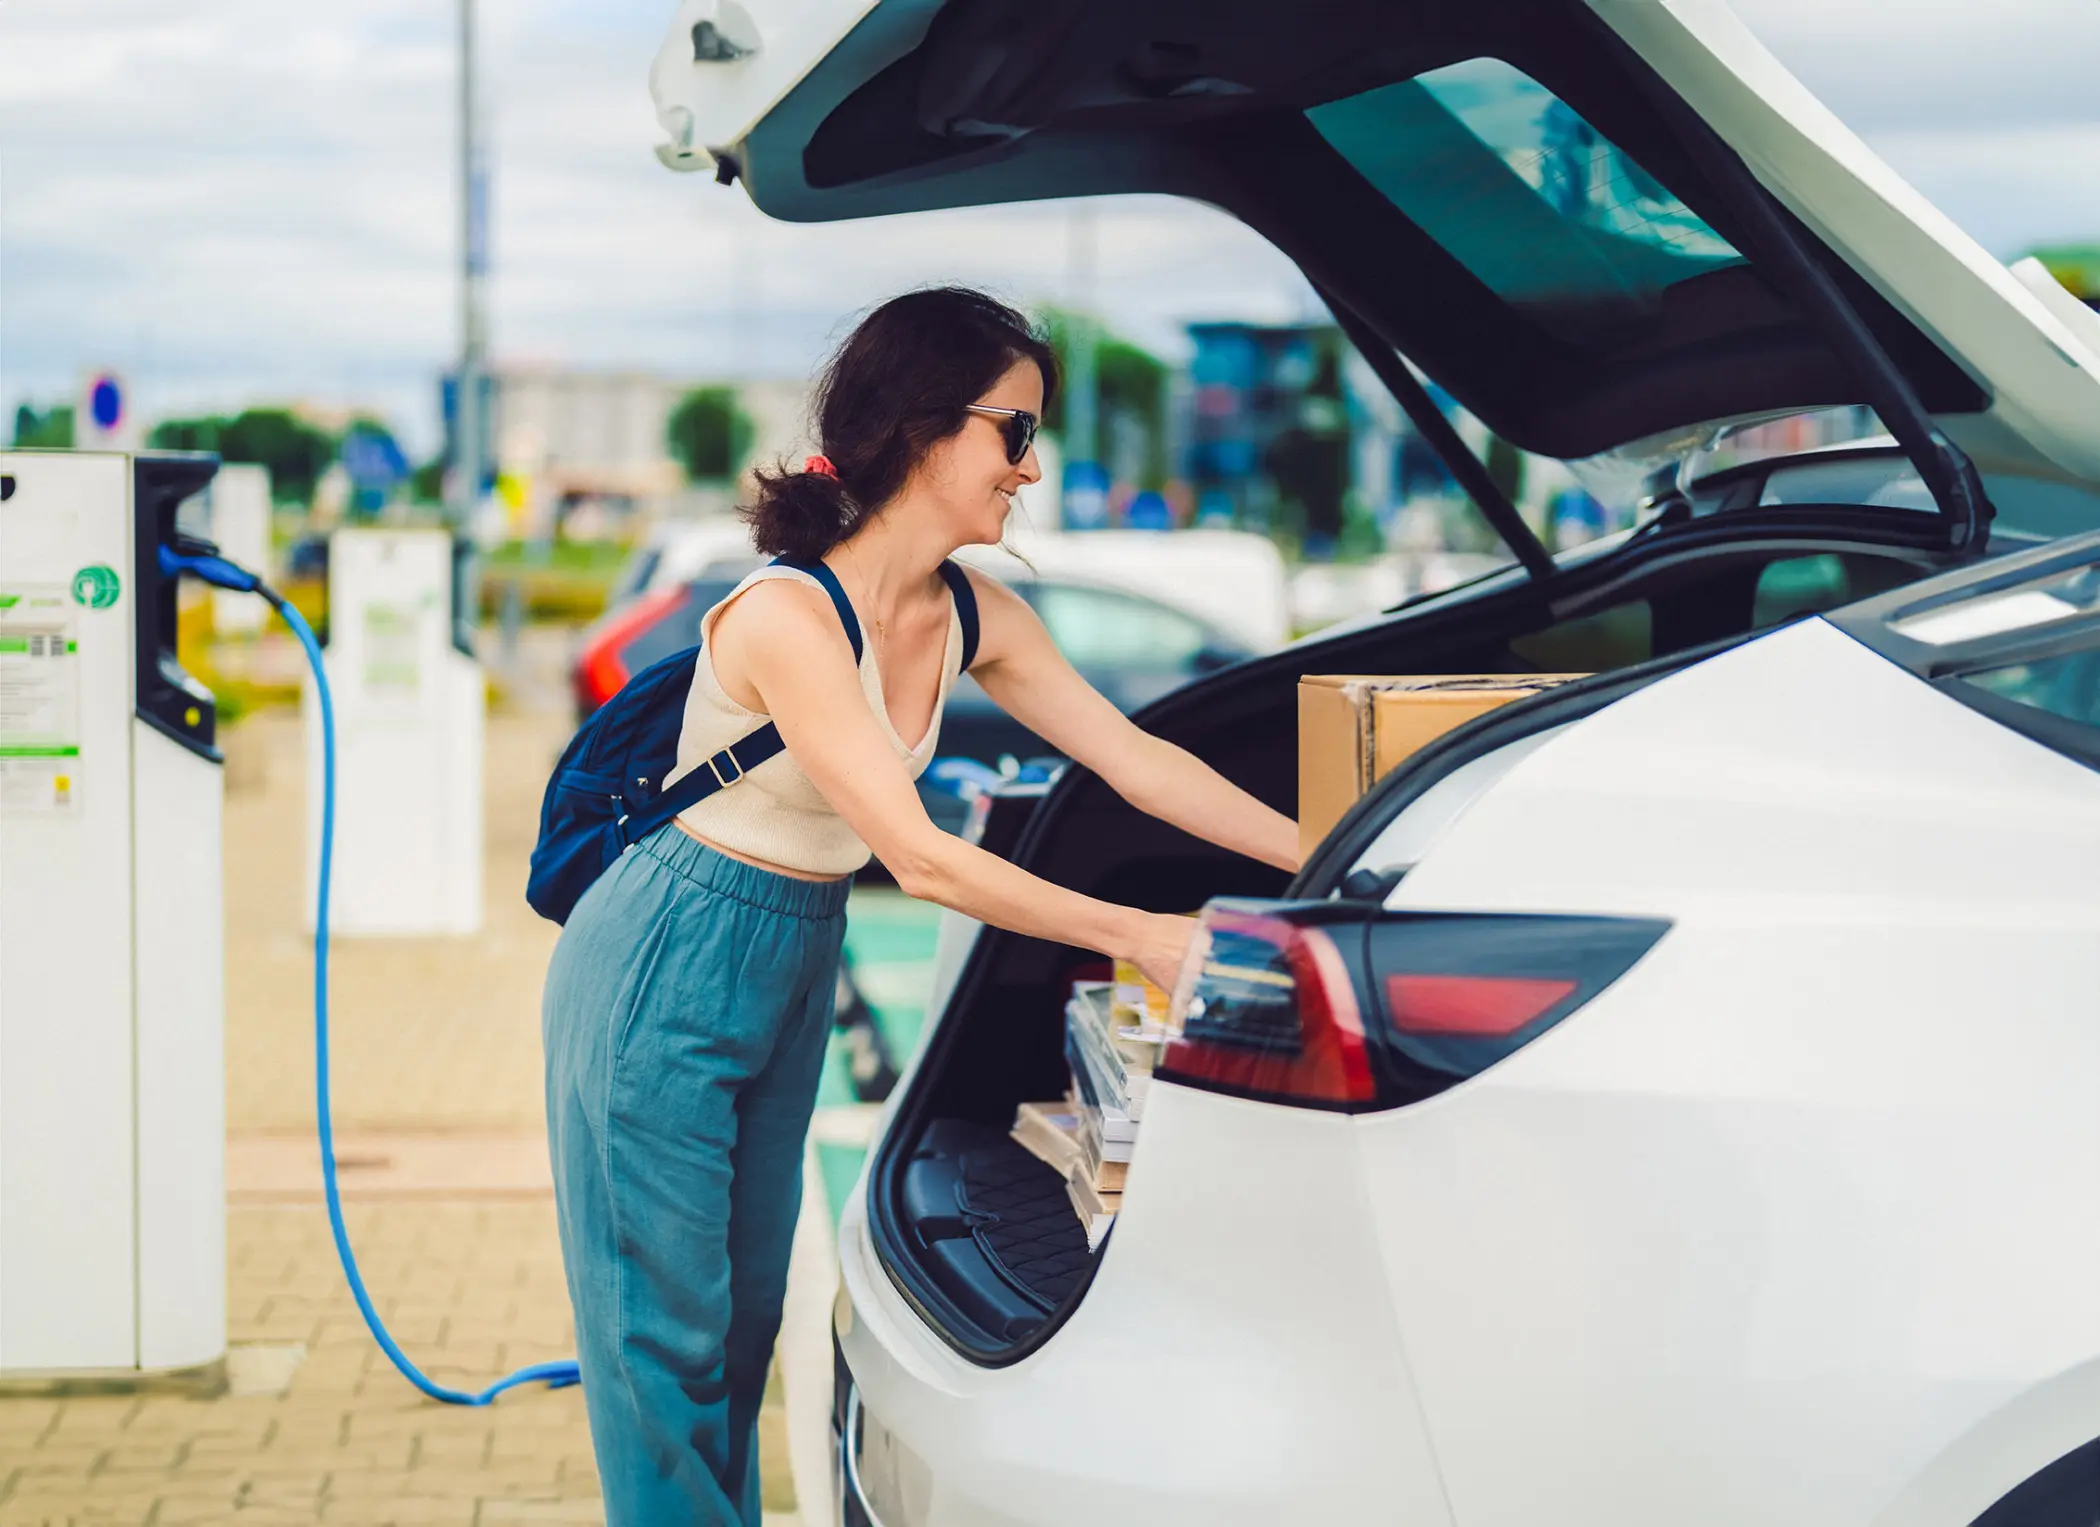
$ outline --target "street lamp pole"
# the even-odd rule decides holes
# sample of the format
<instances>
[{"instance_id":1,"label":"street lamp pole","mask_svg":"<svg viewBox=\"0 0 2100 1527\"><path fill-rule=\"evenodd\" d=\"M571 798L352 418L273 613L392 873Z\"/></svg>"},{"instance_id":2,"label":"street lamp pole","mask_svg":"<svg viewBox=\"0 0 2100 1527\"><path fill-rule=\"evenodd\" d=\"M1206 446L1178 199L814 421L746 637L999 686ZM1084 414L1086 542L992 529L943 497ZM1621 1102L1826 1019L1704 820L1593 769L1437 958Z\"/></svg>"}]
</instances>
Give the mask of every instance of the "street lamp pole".
<instances>
[{"instance_id":1,"label":"street lamp pole","mask_svg":"<svg viewBox=\"0 0 2100 1527\"><path fill-rule=\"evenodd\" d=\"M455 399L455 451L451 512L456 532L470 532L483 478L482 376L485 370L485 291L488 235L487 180L480 141L475 52L474 0L459 0L459 118L461 217L461 342Z\"/></svg>"},{"instance_id":2,"label":"street lamp pole","mask_svg":"<svg viewBox=\"0 0 2100 1527\"><path fill-rule=\"evenodd\" d=\"M1066 427L1064 444L1067 462L1090 464L1098 461L1097 418L1096 339L1093 309L1096 296L1096 208L1088 201L1074 203L1068 225L1068 281L1071 297L1067 390L1065 410Z\"/></svg>"}]
</instances>

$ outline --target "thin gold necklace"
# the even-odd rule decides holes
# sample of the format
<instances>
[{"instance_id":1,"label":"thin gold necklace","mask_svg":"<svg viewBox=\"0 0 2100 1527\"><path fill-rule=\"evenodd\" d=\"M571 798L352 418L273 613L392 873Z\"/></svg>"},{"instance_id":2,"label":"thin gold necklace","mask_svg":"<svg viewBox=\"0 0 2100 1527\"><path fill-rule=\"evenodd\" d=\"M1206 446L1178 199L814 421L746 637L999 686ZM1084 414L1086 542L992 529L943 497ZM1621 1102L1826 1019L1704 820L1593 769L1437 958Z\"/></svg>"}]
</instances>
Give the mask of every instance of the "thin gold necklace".
<instances>
[{"instance_id":1,"label":"thin gold necklace","mask_svg":"<svg viewBox=\"0 0 2100 1527\"><path fill-rule=\"evenodd\" d=\"M853 567L857 580L862 584L864 592L868 594L871 613L870 618L876 632L876 656L878 667L886 667L886 634L885 621L872 615L873 601L872 587L860 571L857 554L847 542L844 548Z\"/></svg>"}]
</instances>

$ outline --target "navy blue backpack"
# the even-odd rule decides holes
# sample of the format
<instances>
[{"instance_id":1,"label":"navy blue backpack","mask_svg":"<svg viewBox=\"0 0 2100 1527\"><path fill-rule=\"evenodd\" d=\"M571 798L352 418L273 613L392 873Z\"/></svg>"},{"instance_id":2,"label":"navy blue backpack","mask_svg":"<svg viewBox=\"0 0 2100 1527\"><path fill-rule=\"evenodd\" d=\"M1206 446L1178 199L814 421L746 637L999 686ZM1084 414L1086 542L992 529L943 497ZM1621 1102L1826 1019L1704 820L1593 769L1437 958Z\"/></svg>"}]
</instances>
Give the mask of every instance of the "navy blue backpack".
<instances>
[{"instance_id":1,"label":"navy blue backpack","mask_svg":"<svg viewBox=\"0 0 2100 1527\"><path fill-rule=\"evenodd\" d=\"M687 699L701 651L698 644L660 660L633 677L582 725L562 754L544 794L539 836L531 857L526 898L536 913L563 924L584 892L629 847L784 749L778 729L768 721L665 789L662 782L674 770ZM959 567L944 561L939 570L951 591L963 632L962 670L972 666L978 642L978 614L973 590ZM851 643L857 665L862 655L862 633L843 588L826 564L781 557L775 563L810 573L829 593Z\"/></svg>"}]
</instances>

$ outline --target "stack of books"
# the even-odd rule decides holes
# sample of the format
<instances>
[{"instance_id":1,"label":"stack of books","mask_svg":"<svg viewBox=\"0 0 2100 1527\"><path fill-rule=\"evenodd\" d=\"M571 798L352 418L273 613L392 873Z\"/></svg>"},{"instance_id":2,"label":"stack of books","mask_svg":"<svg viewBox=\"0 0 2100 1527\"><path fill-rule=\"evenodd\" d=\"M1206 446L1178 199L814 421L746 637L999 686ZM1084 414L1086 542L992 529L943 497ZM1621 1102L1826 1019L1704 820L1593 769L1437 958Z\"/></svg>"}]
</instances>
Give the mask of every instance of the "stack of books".
<instances>
[{"instance_id":1,"label":"stack of books","mask_svg":"<svg viewBox=\"0 0 2100 1527\"><path fill-rule=\"evenodd\" d=\"M1087 1233L1090 1249L1097 1247L1118 1213L1128 1167L1134 1153L1154 1067L1165 1039L1166 995L1120 962L1112 982L1076 982L1067 1009L1066 1053L1072 1076L1069 1097L1058 1103L1023 1104L1013 1127L1014 1140L1064 1175L1068 1196Z\"/></svg>"}]
</instances>

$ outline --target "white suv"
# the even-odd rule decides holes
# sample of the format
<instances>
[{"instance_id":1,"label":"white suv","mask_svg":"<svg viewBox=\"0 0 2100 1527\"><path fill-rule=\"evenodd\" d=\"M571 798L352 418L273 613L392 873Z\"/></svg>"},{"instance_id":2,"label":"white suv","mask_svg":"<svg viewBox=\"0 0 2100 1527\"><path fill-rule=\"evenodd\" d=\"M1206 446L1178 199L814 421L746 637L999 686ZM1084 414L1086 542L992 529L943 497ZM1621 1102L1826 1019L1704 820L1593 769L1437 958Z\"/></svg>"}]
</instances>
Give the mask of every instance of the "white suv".
<instances>
[{"instance_id":1,"label":"white suv","mask_svg":"<svg viewBox=\"0 0 2100 1527\"><path fill-rule=\"evenodd\" d=\"M1282 809L1295 801L1294 687L1303 673L1603 672L1462 728L1389 777L1345 818L1294 882L1145 819L1077 769L1040 797L1010 853L1060 884L1168 910L1210 904L1114 1229L1091 1252L1058 1178L1007 1138L1016 1105L1064 1091L1063 1007L1081 952L997 932L967 937L840 1230L837 1417L842 1521L897 1526L1321 1522L2093 1527L2100 1487L2100 536L2100 424L2100 322L2039 276L2005 271L1880 165L1711 0L1311 0L1293 7L1170 0L805 0L758 23L731 0L689 0L654 75L667 163L711 168L789 220L1126 190L1199 196L1243 218L1299 262L1513 552L1506 570L1195 682L1140 718ZM1643 460L1652 476L1635 530L1551 557L1434 414L1398 351L1514 444L1561 457ZM1693 470L1726 420L1869 403L1890 434L1831 454Z\"/></svg>"}]
</instances>

